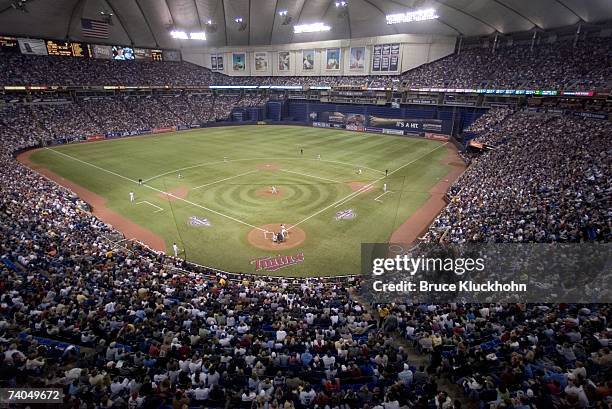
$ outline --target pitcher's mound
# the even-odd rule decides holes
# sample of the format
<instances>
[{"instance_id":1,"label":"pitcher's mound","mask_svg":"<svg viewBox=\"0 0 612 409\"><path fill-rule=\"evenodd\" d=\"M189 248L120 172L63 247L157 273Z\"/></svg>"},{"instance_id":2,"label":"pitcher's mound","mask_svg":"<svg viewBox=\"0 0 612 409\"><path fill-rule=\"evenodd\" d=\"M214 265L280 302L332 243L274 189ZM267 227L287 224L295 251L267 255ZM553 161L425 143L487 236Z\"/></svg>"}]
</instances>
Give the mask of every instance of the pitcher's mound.
<instances>
[{"instance_id":1,"label":"pitcher's mound","mask_svg":"<svg viewBox=\"0 0 612 409\"><path fill-rule=\"evenodd\" d=\"M253 229L249 232L247 238L250 245L265 250L272 250L270 251L289 249L299 246L305 241L306 235L304 231L298 227L290 229L285 241L281 243L276 243L272 241L272 233L280 233L280 223L273 224L268 224L260 226L260 228L269 232L269 233L264 234L264 232L258 229Z\"/></svg>"},{"instance_id":2,"label":"pitcher's mound","mask_svg":"<svg viewBox=\"0 0 612 409\"><path fill-rule=\"evenodd\" d=\"M280 165L273 163L262 163L256 165L256 168L260 170L277 171L281 168Z\"/></svg>"},{"instance_id":3,"label":"pitcher's mound","mask_svg":"<svg viewBox=\"0 0 612 409\"><path fill-rule=\"evenodd\" d=\"M283 188L277 187L277 192L272 194L271 187L264 187L266 188L261 188L256 191L256 195L259 197L267 198L272 199L279 198L283 197L285 193Z\"/></svg>"}]
</instances>

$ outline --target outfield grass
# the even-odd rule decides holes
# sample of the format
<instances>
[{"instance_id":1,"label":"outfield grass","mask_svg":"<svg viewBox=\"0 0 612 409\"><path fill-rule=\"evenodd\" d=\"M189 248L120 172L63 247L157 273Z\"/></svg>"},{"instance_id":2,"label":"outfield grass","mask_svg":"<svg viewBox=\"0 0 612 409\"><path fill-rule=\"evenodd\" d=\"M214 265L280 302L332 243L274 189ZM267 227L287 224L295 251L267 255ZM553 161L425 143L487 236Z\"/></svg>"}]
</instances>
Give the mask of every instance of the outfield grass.
<instances>
[{"instance_id":1,"label":"outfield grass","mask_svg":"<svg viewBox=\"0 0 612 409\"><path fill-rule=\"evenodd\" d=\"M360 242L386 242L394 230L429 198L429 191L450 169L439 162L448 153L440 142L421 139L302 127L278 126L241 126L203 129L152 136L61 146L34 152L31 160L107 199L108 207L163 237L169 250L175 241L184 249L188 260L230 271L253 272L252 259L268 255L304 253L304 262L275 272L280 275L321 275L358 273L360 260ZM247 235L253 227L269 223L296 224L306 232L306 240L301 246L283 251L263 251L248 244ZM159 195L158 191L174 191L180 188L189 188L186 200L169 201ZM276 185L285 193L281 198L260 197L256 191ZM187 223L191 215L209 219L211 227L192 227ZM370 190L352 196L351 181L373 184ZM351 220L335 221L335 212L352 209L357 217ZM269 171L257 167L269 163L277 164L282 171ZM129 202L129 191L135 192L137 202L146 201L151 204L134 205ZM384 181L393 192L375 200L381 193ZM134 182L140 178L147 182L142 187ZM339 206L333 205L348 196L348 200ZM391 174L382 180L386 168ZM356 174L359 167L363 169L362 175Z\"/></svg>"}]
</instances>

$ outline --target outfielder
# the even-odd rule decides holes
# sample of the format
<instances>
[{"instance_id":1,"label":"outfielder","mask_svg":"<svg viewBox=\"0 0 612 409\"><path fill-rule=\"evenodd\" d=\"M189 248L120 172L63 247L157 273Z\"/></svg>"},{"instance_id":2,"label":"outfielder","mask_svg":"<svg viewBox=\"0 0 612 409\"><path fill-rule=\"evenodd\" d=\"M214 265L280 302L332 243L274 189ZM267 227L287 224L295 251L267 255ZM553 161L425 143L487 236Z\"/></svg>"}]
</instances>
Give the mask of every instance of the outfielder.
<instances>
[{"instance_id":1,"label":"outfielder","mask_svg":"<svg viewBox=\"0 0 612 409\"><path fill-rule=\"evenodd\" d=\"M384 183L383 188L383 192L385 192L386 194L387 190L387 183Z\"/></svg>"},{"instance_id":2,"label":"outfielder","mask_svg":"<svg viewBox=\"0 0 612 409\"><path fill-rule=\"evenodd\" d=\"M178 258L179 249L176 243L177 242L174 242L172 248L173 246L173 251L175 259L176 258Z\"/></svg>"},{"instance_id":3,"label":"outfielder","mask_svg":"<svg viewBox=\"0 0 612 409\"><path fill-rule=\"evenodd\" d=\"M130 202L133 203L135 199L135 197L134 192L130 191L129 194Z\"/></svg>"}]
</instances>

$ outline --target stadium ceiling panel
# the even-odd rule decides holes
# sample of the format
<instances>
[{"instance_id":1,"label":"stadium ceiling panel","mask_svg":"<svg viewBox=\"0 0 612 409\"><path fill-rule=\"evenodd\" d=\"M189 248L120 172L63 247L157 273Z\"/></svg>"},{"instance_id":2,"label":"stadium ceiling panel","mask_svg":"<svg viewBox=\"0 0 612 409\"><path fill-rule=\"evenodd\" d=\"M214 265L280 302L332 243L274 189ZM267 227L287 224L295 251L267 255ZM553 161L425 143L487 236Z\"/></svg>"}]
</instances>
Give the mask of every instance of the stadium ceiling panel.
<instances>
[{"instance_id":1,"label":"stadium ceiling panel","mask_svg":"<svg viewBox=\"0 0 612 409\"><path fill-rule=\"evenodd\" d=\"M12 7L13 0L0 0L0 31L5 34L94 41L81 36L80 18L100 19L100 12L113 14L109 39L98 42L149 47L175 48L261 45L291 43L367 37L402 33L475 36L489 35L498 32L502 34L533 30L544 30L581 23L595 23L612 20L612 0L539 0L535 1L515 0L347 0L348 6L344 10L337 8L335 0L56 0L52 1L28 0L25 12ZM436 20L392 25L386 25L385 15L432 7L440 17ZM189 31L206 31L206 43L171 39L168 31L174 28ZM322 21L333 28L329 32L293 34L293 24L304 24ZM277 13L285 9L292 22Z\"/></svg>"}]
</instances>

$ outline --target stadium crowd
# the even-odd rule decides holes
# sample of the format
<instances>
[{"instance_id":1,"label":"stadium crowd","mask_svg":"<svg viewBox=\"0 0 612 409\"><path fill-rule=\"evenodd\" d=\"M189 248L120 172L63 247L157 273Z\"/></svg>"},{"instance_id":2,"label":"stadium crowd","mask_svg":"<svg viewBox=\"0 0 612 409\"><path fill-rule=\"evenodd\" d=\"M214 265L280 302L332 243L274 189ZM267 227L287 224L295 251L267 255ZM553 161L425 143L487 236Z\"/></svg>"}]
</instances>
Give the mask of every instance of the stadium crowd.
<instances>
[{"instance_id":1,"label":"stadium crowd","mask_svg":"<svg viewBox=\"0 0 612 409\"><path fill-rule=\"evenodd\" d=\"M228 76L188 62L155 62L149 61L125 62L45 56L34 56L0 52L0 85L110 85L143 86L246 85L327 86L348 85L378 87L402 87L412 88L435 87L439 88L554 89L570 89L587 90L610 89L612 78L612 44L609 38L594 37L574 43L571 39L561 39L552 43L543 42L532 47L528 44L498 44L493 52L491 43L484 47L467 48L438 60L405 72L400 75L339 76Z\"/></svg>"},{"instance_id":2,"label":"stadium crowd","mask_svg":"<svg viewBox=\"0 0 612 409\"><path fill-rule=\"evenodd\" d=\"M69 192L14 161L10 152L64 135L90 132L90 122L61 105L46 108L6 105L0 117L1 150L0 173L0 233L2 248L0 311L0 376L6 385L59 386L65 390L67 407L105 407L156 408L160 407L353 408L461 408L436 382L443 377L462 386L467 400L494 408L607 407L611 398L610 309L608 305L383 305L373 312L349 293L358 282L327 282L323 280L283 280L247 277L235 278L212 273L135 244L123 249L114 244L121 235L87 212L88 206ZM610 126L608 122L495 109L468 128L478 134L487 134L487 143L496 148L480 156L452 189L456 197L435 223L429 237L458 241L609 241L609 213ZM391 336L396 329L430 360L427 365L414 367L407 350ZM154 111L173 106L176 99L194 105L194 96L137 105L143 118L154 118ZM95 111L99 118L118 101L80 101L88 116ZM120 107L134 110L139 98ZM488 127L497 125L498 132L488 135ZM244 102L259 103L256 96Z\"/></svg>"},{"instance_id":3,"label":"stadium crowd","mask_svg":"<svg viewBox=\"0 0 612 409\"><path fill-rule=\"evenodd\" d=\"M156 253L137 243L118 245L122 235L92 215L86 202L14 160L13 152L47 142L77 139L100 133L121 133L227 119L234 107L259 106L266 100L258 95L219 95L185 92L160 96L81 98L70 104L0 104L0 377L2 385L60 387L65 391L65 408L182 408L199 407L290 408L459 409L463 405L443 382L457 384L469 404L482 409L605 408L612 404L611 310L609 305L427 304L365 305L351 291L360 285L357 279L330 280L280 279L223 274ZM451 201L427 233L427 241L466 242L610 242L612 130L610 122L495 107L464 130L491 148L472 158L472 164L450 190ZM474 48L406 73L401 78L407 86L598 87L610 80L610 44L596 43L577 47L540 45L530 52L523 45L501 47L495 52ZM185 63L116 63L92 60L4 55L0 58L0 83L88 84L92 83L135 85L213 83L231 78ZM338 77L308 77L307 84L338 84ZM389 77L360 77L358 81L384 85ZM426 364L414 365L413 349L427 356ZM304 77L282 77L286 84L304 84ZM254 80L232 76L233 84ZM279 78L256 78L266 85Z\"/></svg>"},{"instance_id":4,"label":"stadium crowd","mask_svg":"<svg viewBox=\"0 0 612 409\"><path fill-rule=\"evenodd\" d=\"M473 160L470 167L450 189L451 202L435 221L429 234L430 241L443 239L452 242L576 242L591 241L608 242L611 237L611 216L609 205L612 194L610 169L612 165L612 124L606 120L591 120L575 117L521 111L508 115L506 110L497 110L488 115L488 120L481 117L473 127L479 128L479 124L496 123L497 127L493 132L483 130L476 140L494 147Z\"/></svg>"},{"instance_id":5,"label":"stadium crowd","mask_svg":"<svg viewBox=\"0 0 612 409\"><path fill-rule=\"evenodd\" d=\"M266 99L265 95L231 95L206 93L202 94L177 93L156 96L104 97L89 97L77 99L73 102L65 101L61 102L29 104L11 103L3 106L0 121L12 131L32 135L39 135L38 142L43 138L56 141L63 140L84 139L89 136L104 134L118 135L150 130L156 128L187 127L195 124L200 125L212 121L225 121L229 119L231 111L235 108L265 105Z\"/></svg>"}]
</instances>

